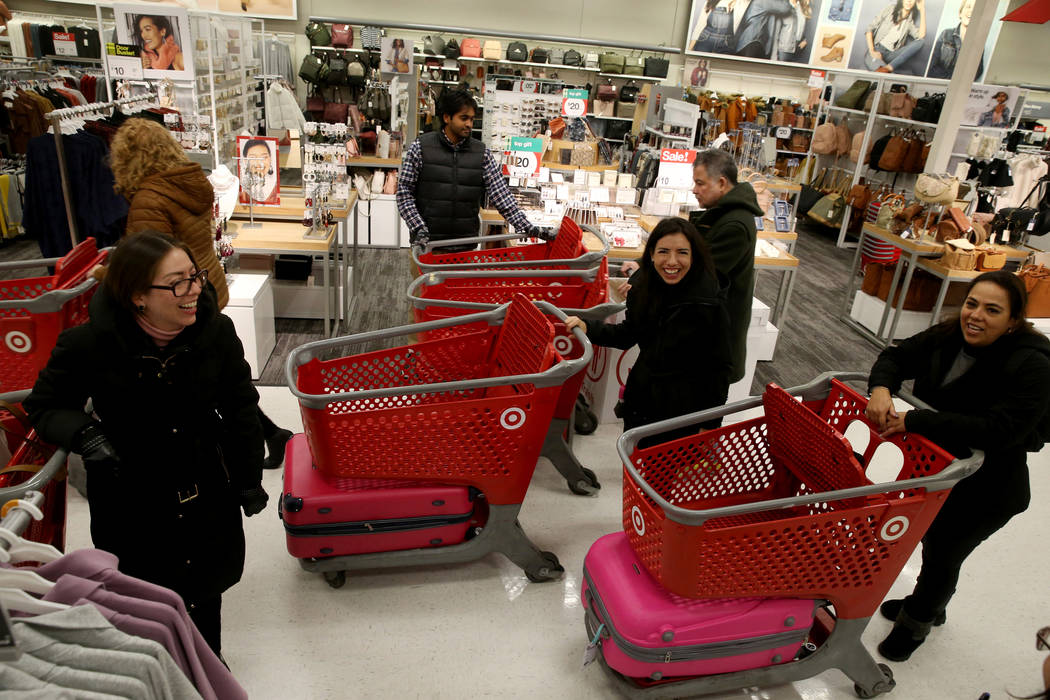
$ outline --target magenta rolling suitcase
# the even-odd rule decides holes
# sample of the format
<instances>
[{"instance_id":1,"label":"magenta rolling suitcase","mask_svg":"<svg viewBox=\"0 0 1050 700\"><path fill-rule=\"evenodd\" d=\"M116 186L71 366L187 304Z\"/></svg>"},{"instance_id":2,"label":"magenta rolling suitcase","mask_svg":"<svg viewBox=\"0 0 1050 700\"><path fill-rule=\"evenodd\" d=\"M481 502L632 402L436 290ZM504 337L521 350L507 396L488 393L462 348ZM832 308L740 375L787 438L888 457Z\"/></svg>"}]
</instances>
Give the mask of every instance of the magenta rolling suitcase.
<instances>
[{"instance_id":1,"label":"magenta rolling suitcase","mask_svg":"<svg viewBox=\"0 0 1050 700\"><path fill-rule=\"evenodd\" d=\"M816 601L801 599L693 599L680 597L663 589L645 569L634 553L625 534L619 531L602 537L593 544L585 558L581 595L590 636L599 635L601 653L610 668L629 678L659 680L666 678L720 674L792 661L807 638L817 607Z\"/></svg>"},{"instance_id":2,"label":"magenta rolling suitcase","mask_svg":"<svg viewBox=\"0 0 1050 700\"><path fill-rule=\"evenodd\" d=\"M287 443L284 473L284 488L279 504L290 554L301 559L445 546L463 542L473 524L474 508L473 490L464 486L447 486L422 482L372 479L325 479L314 466L305 434L297 434Z\"/></svg>"}]
</instances>

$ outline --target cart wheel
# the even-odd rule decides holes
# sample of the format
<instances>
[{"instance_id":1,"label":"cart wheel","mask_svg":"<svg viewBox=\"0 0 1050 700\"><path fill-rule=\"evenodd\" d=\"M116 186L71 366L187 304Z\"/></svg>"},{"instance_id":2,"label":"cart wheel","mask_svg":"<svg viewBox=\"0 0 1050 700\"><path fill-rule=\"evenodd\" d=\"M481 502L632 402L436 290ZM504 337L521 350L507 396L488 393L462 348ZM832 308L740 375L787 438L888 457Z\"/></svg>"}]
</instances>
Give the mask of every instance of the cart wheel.
<instances>
[{"instance_id":1,"label":"cart wheel","mask_svg":"<svg viewBox=\"0 0 1050 700\"><path fill-rule=\"evenodd\" d=\"M594 495L601 487L595 473L586 467L582 468L585 478L576 480L575 482L567 481L568 486L571 492L578 495Z\"/></svg>"},{"instance_id":2,"label":"cart wheel","mask_svg":"<svg viewBox=\"0 0 1050 700\"><path fill-rule=\"evenodd\" d=\"M884 675L884 679L876 683L870 691L864 689L856 683L854 687L856 694L861 698L872 698L884 693L891 691L895 686L895 682L892 671L888 665L879 663L878 666Z\"/></svg>"},{"instance_id":3,"label":"cart wheel","mask_svg":"<svg viewBox=\"0 0 1050 700\"><path fill-rule=\"evenodd\" d=\"M546 550L542 554L544 561L543 565L526 568L524 572L529 581L536 583L560 579L564 570L555 554Z\"/></svg>"},{"instance_id":4,"label":"cart wheel","mask_svg":"<svg viewBox=\"0 0 1050 700\"><path fill-rule=\"evenodd\" d=\"M322 573L326 582L330 586L337 589L342 587L345 583L346 579L346 571L342 570L338 571L327 571Z\"/></svg>"},{"instance_id":5,"label":"cart wheel","mask_svg":"<svg viewBox=\"0 0 1050 700\"><path fill-rule=\"evenodd\" d=\"M598 424L597 416L589 407L587 403L583 400L581 395L577 400L574 410L574 430L577 434L584 435L588 435L592 434L597 430Z\"/></svg>"}]
</instances>

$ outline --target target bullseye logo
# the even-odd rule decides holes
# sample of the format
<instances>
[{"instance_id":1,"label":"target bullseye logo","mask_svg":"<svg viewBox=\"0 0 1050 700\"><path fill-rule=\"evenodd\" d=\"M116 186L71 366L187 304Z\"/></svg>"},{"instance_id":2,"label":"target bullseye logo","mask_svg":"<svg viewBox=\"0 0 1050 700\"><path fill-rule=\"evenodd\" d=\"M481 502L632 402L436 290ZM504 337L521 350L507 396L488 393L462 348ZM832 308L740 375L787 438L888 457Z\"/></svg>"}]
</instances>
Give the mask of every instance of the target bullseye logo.
<instances>
[{"instance_id":1,"label":"target bullseye logo","mask_svg":"<svg viewBox=\"0 0 1050 700\"><path fill-rule=\"evenodd\" d=\"M29 352L32 348L32 342L29 336L25 333L21 331L11 331L6 334L4 338L6 346L13 352L23 354Z\"/></svg>"},{"instance_id":2,"label":"target bullseye logo","mask_svg":"<svg viewBox=\"0 0 1050 700\"><path fill-rule=\"evenodd\" d=\"M896 540L903 536L908 530L910 525L909 519L904 516L895 516L884 523L880 531L880 538L887 542L891 542Z\"/></svg>"},{"instance_id":3,"label":"target bullseye logo","mask_svg":"<svg viewBox=\"0 0 1050 700\"><path fill-rule=\"evenodd\" d=\"M631 511L631 518L632 524L636 532L640 536L644 536L646 530L644 517L639 507L638 506L634 506Z\"/></svg>"},{"instance_id":4,"label":"target bullseye logo","mask_svg":"<svg viewBox=\"0 0 1050 700\"><path fill-rule=\"evenodd\" d=\"M564 356L572 350L572 341L568 337L562 336L557 336L554 340L553 344L556 351Z\"/></svg>"},{"instance_id":5,"label":"target bullseye logo","mask_svg":"<svg viewBox=\"0 0 1050 700\"><path fill-rule=\"evenodd\" d=\"M515 407L504 410L500 417L500 423L502 427L508 430L515 430L523 426L525 422L525 413L522 408Z\"/></svg>"}]
</instances>

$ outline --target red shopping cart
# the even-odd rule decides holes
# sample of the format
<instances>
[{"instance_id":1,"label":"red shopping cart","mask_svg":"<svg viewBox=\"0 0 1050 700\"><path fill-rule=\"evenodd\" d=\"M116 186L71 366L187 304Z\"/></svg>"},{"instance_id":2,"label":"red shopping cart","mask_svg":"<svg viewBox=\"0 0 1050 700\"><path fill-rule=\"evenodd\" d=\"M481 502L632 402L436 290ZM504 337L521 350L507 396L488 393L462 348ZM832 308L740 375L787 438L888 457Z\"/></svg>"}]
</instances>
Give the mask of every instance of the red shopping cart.
<instances>
[{"instance_id":1,"label":"red shopping cart","mask_svg":"<svg viewBox=\"0 0 1050 700\"><path fill-rule=\"evenodd\" d=\"M904 464L895 480L872 484L842 433L855 419L864 422L871 438L862 460L866 465L883 441L863 415L868 400L841 381L868 379L864 374L824 374L809 384L786 391L771 384L761 397L627 431L617 443L624 466L623 526L635 554L655 580L672 595L705 599L776 598L811 599L824 602L809 636L811 653L786 663L719 675L654 680L631 679L611 671L621 691L631 697L680 697L796 681L836 667L853 680L859 696L872 697L894 687L891 669L875 662L860 640L863 630L947 497L952 486L981 466L983 453L957 460L922 436L898 433L887 440L901 449ZM761 405L765 415L707 432L641 448L639 440ZM594 617L588 612L588 633L597 633ZM925 405L903 392L901 396L914 405Z\"/></svg>"},{"instance_id":2,"label":"red shopping cart","mask_svg":"<svg viewBox=\"0 0 1050 700\"><path fill-rule=\"evenodd\" d=\"M608 242L603 240L603 249L589 252L583 242L583 230L572 220L564 216L555 239L548 242L488 249L451 252L440 252L443 248L469 246L509 240L521 240L523 236L514 234L473 237L429 242L425 247L413 246L412 253L415 264L420 274L439 270L487 270L511 268L516 269L585 269L597 266L606 256L609 249Z\"/></svg>"},{"instance_id":3,"label":"red shopping cart","mask_svg":"<svg viewBox=\"0 0 1050 700\"><path fill-rule=\"evenodd\" d=\"M437 271L418 276L409 288L408 293L417 323L455 317L483 310L490 310L519 294L535 301L545 301L571 315L593 322L599 322L623 309L623 304L609 303L607 261L603 259L598 267L585 270L493 270L462 272ZM575 405L586 373L582 369L562 385L554 415L540 455L547 457L565 479L572 493L588 496L601 488L594 472L581 464L571 450ZM562 356L571 359L581 358L585 350L556 318L554 347ZM429 332L428 337L455 332L470 332L477 329L461 326Z\"/></svg>"},{"instance_id":4,"label":"red shopping cart","mask_svg":"<svg viewBox=\"0 0 1050 700\"><path fill-rule=\"evenodd\" d=\"M306 435L315 468L327 479L392 479L469 486L480 492L487 510L481 530L466 542L441 547L300 559L305 570L323 572L331 585L339 585L347 570L473 561L490 552L502 552L535 581L556 579L563 570L554 554L538 549L516 521L563 383L588 365L592 349L580 330L573 331L584 352L579 358L566 360L554 348L554 328L544 314L564 320L565 314L546 303L533 304L520 295L492 311L310 343L294 349L286 362L286 378L301 407ZM416 335L482 322L481 330L358 355L321 360L320 355L347 345Z\"/></svg>"},{"instance_id":5,"label":"red shopping cart","mask_svg":"<svg viewBox=\"0 0 1050 700\"><path fill-rule=\"evenodd\" d=\"M40 370L45 366L62 330L85 322L88 317L88 306L97 284L88 274L94 266L103 262L108 254L106 250L98 251L93 238L89 238L79 244L64 257L0 263L0 272L54 264L54 275L42 277L0 281L0 392L8 392L31 388Z\"/></svg>"},{"instance_id":6,"label":"red shopping cart","mask_svg":"<svg viewBox=\"0 0 1050 700\"><path fill-rule=\"evenodd\" d=\"M66 453L40 441L19 404L30 392L22 391L0 394L0 436L10 451L11 457L0 471L0 518L10 503L33 491L43 492L42 508L43 519L31 521L22 535L23 539L50 545L60 550L64 549L66 501L66 482L65 477Z\"/></svg>"}]
</instances>

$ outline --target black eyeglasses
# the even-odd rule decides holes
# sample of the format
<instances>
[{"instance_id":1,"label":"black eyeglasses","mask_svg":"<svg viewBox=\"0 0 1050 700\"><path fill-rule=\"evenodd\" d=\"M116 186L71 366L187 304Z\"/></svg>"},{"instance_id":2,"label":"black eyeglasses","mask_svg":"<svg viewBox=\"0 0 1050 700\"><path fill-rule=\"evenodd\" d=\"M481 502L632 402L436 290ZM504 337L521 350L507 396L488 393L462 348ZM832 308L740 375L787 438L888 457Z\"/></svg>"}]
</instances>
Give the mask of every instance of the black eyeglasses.
<instances>
[{"instance_id":1,"label":"black eyeglasses","mask_svg":"<svg viewBox=\"0 0 1050 700\"><path fill-rule=\"evenodd\" d=\"M189 295L195 282L203 287L208 277L208 269L201 269L195 274L187 278L178 281L170 285L150 285L150 289L163 289L170 290L175 297L183 297Z\"/></svg>"}]
</instances>

